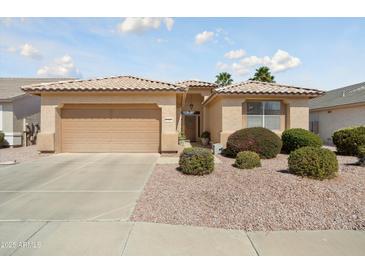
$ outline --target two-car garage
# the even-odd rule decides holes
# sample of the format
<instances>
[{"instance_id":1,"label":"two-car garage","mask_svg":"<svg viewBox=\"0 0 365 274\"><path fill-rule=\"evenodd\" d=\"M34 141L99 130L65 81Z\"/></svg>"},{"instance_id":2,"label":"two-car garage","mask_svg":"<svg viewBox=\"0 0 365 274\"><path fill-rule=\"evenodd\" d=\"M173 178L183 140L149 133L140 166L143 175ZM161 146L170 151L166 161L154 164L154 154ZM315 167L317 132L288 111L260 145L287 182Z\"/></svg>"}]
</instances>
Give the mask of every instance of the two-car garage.
<instances>
[{"instance_id":1,"label":"two-car garage","mask_svg":"<svg viewBox=\"0 0 365 274\"><path fill-rule=\"evenodd\" d=\"M179 113L177 105L182 103L186 90L184 86L132 76L114 76L112 77L63 81L25 86L21 87L27 94L41 96L41 130L37 137L37 146L39 151L60 153L61 152L88 152L155 153L169 153L178 151L178 125Z\"/></svg>"},{"instance_id":2,"label":"two-car garage","mask_svg":"<svg viewBox=\"0 0 365 274\"><path fill-rule=\"evenodd\" d=\"M61 127L60 134L62 152L160 152L160 137L161 111L157 105L149 104L139 105L129 104L112 104L106 105L88 104L84 105L72 104L64 106L61 110Z\"/></svg>"}]
</instances>

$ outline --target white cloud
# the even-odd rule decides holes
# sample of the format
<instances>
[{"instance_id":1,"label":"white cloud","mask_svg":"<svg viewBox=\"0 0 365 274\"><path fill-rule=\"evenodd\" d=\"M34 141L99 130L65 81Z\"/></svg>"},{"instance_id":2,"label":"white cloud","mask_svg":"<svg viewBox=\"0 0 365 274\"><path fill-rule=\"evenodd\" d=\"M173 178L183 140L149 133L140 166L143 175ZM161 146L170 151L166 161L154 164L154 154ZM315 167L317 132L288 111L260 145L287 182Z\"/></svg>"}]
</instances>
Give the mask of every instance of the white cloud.
<instances>
[{"instance_id":1,"label":"white cloud","mask_svg":"<svg viewBox=\"0 0 365 274\"><path fill-rule=\"evenodd\" d=\"M198 33L195 37L195 43L199 45L200 45L212 40L214 37L214 32L204 31L202 33Z\"/></svg>"},{"instance_id":2,"label":"white cloud","mask_svg":"<svg viewBox=\"0 0 365 274\"><path fill-rule=\"evenodd\" d=\"M299 66L301 63L300 59L296 57L289 55L289 53L285 51L279 49L274 55L271 60L272 64L271 63L271 68L273 72L279 72L283 71Z\"/></svg>"},{"instance_id":3,"label":"white cloud","mask_svg":"<svg viewBox=\"0 0 365 274\"><path fill-rule=\"evenodd\" d=\"M273 73L283 72L289 69L294 68L301 64L300 58L292 56L287 52L283 50L279 49L275 53L272 57L267 56L261 57L253 56L249 56L242 59L237 62L230 64L223 63L219 62L216 67L221 70L228 70L240 76L243 76L249 73L250 71L258 66L266 66L270 68Z\"/></svg>"},{"instance_id":4,"label":"white cloud","mask_svg":"<svg viewBox=\"0 0 365 274\"><path fill-rule=\"evenodd\" d=\"M54 61L51 65L47 65L37 70L37 75L44 77L67 77L71 76L76 77L80 77L80 72L76 67L73 61L72 57L66 54L62 57L58 59L54 60Z\"/></svg>"},{"instance_id":5,"label":"white cloud","mask_svg":"<svg viewBox=\"0 0 365 274\"><path fill-rule=\"evenodd\" d=\"M137 17L127 17L117 27L120 32L127 33L142 33L148 30L156 29L160 28L161 24L163 24L166 26L167 30L171 31L173 27L174 23L173 19L168 17L164 18L160 18L142 17L141 18Z\"/></svg>"},{"instance_id":6,"label":"white cloud","mask_svg":"<svg viewBox=\"0 0 365 274\"><path fill-rule=\"evenodd\" d=\"M38 51L35 47L28 43L25 43L25 44L18 47L16 47L12 46L7 48L7 50L8 52L20 54L22 56L33 59L37 59L37 60L42 58L42 56L39 50Z\"/></svg>"},{"instance_id":7,"label":"white cloud","mask_svg":"<svg viewBox=\"0 0 365 274\"><path fill-rule=\"evenodd\" d=\"M224 56L229 59L237 59L241 58L246 55L246 53L243 49L239 49L237 50L232 50L226 53L225 54Z\"/></svg>"},{"instance_id":8,"label":"white cloud","mask_svg":"<svg viewBox=\"0 0 365 274\"><path fill-rule=\"evenodd\" d=\"M33 46L30 44L27 43L21 46L19 51L20 55L34 59L38 59L42 58L42 56L38 50Z\"/></svg>"},{"instance_id":9,"label":"white cloud","mask_svg":"<svg viewBox=\"0 0 365 274\"><path fill-rule=\"evenodd\" d=\"M168 17L167 17L163 19L166 27L168 30L169 31L171 31L173 27L174 23L174 20L172 18Z\"/></svg>"}]
</instances>

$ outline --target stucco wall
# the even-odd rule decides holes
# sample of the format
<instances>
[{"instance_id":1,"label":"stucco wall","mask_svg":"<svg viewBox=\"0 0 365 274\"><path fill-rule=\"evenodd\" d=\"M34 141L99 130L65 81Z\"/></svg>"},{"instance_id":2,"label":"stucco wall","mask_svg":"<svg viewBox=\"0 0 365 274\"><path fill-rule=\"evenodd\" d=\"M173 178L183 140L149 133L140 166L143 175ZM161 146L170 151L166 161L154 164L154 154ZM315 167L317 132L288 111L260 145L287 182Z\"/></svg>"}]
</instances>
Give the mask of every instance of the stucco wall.
<instances>
[{"instance_id":1,"label":"stucco wall","mask_svg":"<svg viewBox=\"0 0 365 274\"><path fill-rule=\"evenodd\" d=\"M308 98L296 97L297 98L281 96L255 96L233 95L218 96L206 105L207 113L206 121L208 125L207 128L211 133L213 142L218 142L225 146L229 135L235 131L247 127L247 117L244 103L250 100L270 100L281 101L281 123L280 130L275 132L280 135L286 128L301 128L308 129L309 125L309 117ZM217 111L220 106L221 108L221 112Z\"/></svg>"},{"instance_id":2,"label":"stucco wall","mask_svg":"<svg viewBox=\"0 0 365 274\"><path fill-rule=\"evenodd\" d=\"M176 93L137 93L139 94L134 93L112 94L97 94L93 93L85 94L76 93L72 94L68 93L60 94L52 94L42 95L41 100L41 121L42 119L40 137L38 141L45 140L51 144L51 137L48 135L54 135L55 143L54 147L45 147L44 143L39 145L43 150L52 151L59 151L58 145L60 142L60 134L58 113L63 104L145 104L143 103L152 104L150 103L157 104L161 109L161 151L177 151L177 147L176 114Z\"/></svg>"},{"instance_id":3,"label":"stucco wall","mask_svg":"<svg viewBox=\"0 0 365 274\"><path fill-rule=\"evenodd\" d=\"M220 141L220 136L222 129L222 102L221 98L215 98L213 101L208 104L205 108L205 112L206 116L205 121L205 130L209 131L211 134L211 141L214 143L219 143Z\"/></svg>"},{"instance_id":4,"label":"stucco wall","mask_svg":"<svg viewBox=\"0 0 365 274\"><path fill-rule=\"evenodd\" d=\"M326 144L332 144L332 134L337 130L342 128L354 126L365 125L365 105L360 106L356 106L344 108L336 108L319 111L310 111L310 121L318 121L319 125L319 134L320 136Z\"/></svg>"},{"instance_id":5,"label":"stucco wall","mask_svg":"<svg viewBox=\"0 0 365 274\"><path fill-rule=\"evenodd\" d=\"M298 128L309 129L309 115L308 98L296 99L292 98L294 99L285 99L284 101L287 105L287 128Z\"/></svg>"}]
</instances>

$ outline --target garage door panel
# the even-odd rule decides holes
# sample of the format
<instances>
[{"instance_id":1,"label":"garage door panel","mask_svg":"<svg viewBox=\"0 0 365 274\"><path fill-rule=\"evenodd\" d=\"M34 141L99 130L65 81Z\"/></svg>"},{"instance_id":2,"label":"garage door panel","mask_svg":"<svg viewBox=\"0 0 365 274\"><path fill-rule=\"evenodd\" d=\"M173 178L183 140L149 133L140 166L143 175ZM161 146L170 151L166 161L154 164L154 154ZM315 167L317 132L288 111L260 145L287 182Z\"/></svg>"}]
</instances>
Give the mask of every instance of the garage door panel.
<instances>
[{"instance_id":1,"label":"garage door panel","mask_svg":"<svg viewBox=\"0 0 365 274\"><path fill-rule=\"evenodd\" d=\"M89 108L83 104L79 109L75 106L63 110L61 124L62 131L61 135L62 139L62 151L67 152L159 152L160 144L160 120L161 114L160 110L151 106L140 108L134 108L122 106L118 109L115 105L102 110L101 106Z\"/></svg>"}]
</instances>

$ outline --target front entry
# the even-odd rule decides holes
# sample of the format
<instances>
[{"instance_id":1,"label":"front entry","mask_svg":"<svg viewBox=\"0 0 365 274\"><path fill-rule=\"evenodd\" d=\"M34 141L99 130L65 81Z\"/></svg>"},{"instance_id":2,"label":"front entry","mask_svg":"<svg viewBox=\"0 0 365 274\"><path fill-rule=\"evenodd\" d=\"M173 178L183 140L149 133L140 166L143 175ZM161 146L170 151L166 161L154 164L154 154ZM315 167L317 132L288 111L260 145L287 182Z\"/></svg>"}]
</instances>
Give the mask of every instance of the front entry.
<instances>
[{"instance_id":1,"label":"front entry","mask_svg":"<svg viewBox=\"0 0 365 274\"><path fill-rule=\"evenodd\" d=\"M186 139L190 140L191 142L195 142L196 140L196 132L197 134L196 127L196 121L198 116L192 115L187 115L189 116L184 116L184 132Z\"/></svg>"}]
</instances>

